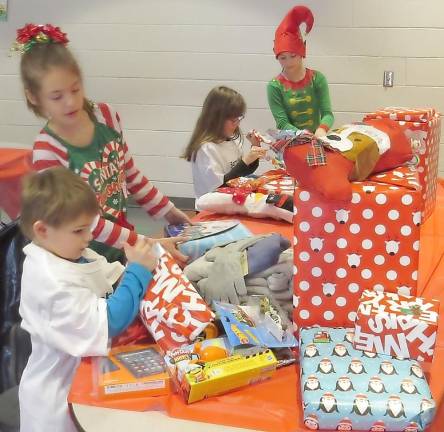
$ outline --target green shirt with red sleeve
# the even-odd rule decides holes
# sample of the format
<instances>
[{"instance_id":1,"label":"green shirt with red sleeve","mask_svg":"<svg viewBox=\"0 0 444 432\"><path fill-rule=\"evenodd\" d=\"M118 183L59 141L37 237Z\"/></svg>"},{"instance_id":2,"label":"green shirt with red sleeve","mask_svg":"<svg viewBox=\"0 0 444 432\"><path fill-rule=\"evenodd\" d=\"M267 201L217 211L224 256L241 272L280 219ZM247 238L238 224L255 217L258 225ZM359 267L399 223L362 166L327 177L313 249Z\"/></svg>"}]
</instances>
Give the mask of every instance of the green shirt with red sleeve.
<instances>
[{"instance_id":1,"label":"green shirt with red sleeve","mask_svg":"<svg viewBox=\"0 0 444 432\"><path fill-rule=\"evenodd\" d=\"M326 78L321 72L309 69L306 69L305 77L300 82L294 82L287 79L281 74L271 80L267 86L267 93L269 105L276 123L276 127L281 130L296 130L305 129L314 133L318 127L322 127L327 131L333 126L334 118L331 108L331 104L328 85Z\"/></svg>"}]
</instances>

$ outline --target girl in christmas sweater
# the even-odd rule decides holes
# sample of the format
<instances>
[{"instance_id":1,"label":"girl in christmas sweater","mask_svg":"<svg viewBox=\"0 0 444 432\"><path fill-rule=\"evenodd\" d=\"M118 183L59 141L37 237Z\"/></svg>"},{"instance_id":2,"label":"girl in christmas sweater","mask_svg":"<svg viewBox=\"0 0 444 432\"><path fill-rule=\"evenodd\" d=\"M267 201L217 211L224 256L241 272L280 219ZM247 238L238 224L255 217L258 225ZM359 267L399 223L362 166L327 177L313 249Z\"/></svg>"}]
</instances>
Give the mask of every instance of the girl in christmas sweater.
<instances>
[{"instance_id":1,"label":"girl in christmas sweater","mask_svg":"<svg viewBox=\"0 0 444 432\"><path fill-rule=\"evenodd\" d=\"M189 218L181 211L175 207L171 201L152 185L149 181L136 167L123 136L119 116L108 104L91 102L85 97L80 67L66 45L68 41L66 35L58 27L29 24L18 30L15 48L22 53L20 68L28 107L38 116L48 120L36 138L33 149L33 164L36 170L41 171L50 167L59 166L67 167L83 178L95 191L101 210L101 217L94 223L92 248L106 257L111 262L122 258L121 249L124 243L134 244L139 236L127 219L127 201L129 194L154 218L164 218L170 223L190 222ZM161 242L177 259L186 260L185 256L181 255L175 248L176 239L166 239Z\"/></svg>"},{"instance_id":2,"label":"girl in christmas sweater","mask_svg":"<svg viewBox=\"0 0 444 432\"><path fill-rule=\"evenodd\" d=\"M266 150L260 147L261 137L253 131L246 135L251 143L251 149L243 155L242 148L242 136L239 126L241 121L244 117L246 106L244 99L237 91L224 86L220 86L211 90L204 101L203 107L188 145L183 156L186 160L192 163L193 183L196 198L214 190L234 178L251 174L258 168L259 159L264 157Z\"/></svg>"},{"instance_id":3,"label":"girl in christmas sweater","mask_svg":"<svg viewBox=\"0 0 444 432\"><path fill-rule=\"evenodd\" d=\"M318 137L324 136L333 124L334 118L331 107L328 84L324 75L320 72L305 67L303 60L306 54L305 34L311 30L314 20L312 13L306 6L296 6L288 12L275 32L274 53L282 68L282 72L268 83L267 90L268 102L278 129L287 130L297 130L304 129L312 132ZM304 25L305 29L301 29Z\"/></svg>"}]
</instances>

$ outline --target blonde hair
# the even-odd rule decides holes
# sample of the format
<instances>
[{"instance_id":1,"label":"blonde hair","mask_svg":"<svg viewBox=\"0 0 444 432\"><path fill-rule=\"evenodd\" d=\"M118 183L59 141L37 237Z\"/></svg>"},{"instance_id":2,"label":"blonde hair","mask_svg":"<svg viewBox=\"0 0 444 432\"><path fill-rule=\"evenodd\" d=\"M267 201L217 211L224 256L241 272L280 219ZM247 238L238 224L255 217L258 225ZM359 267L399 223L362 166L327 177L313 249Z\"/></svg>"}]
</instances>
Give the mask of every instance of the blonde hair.
<instances>
[{"instance_id":1,"label":"blonde hair","mask_svg":"<svg viewBox=\"0 0 444 432\"><path fill-rule=\"evenodd\" d=\"M41 44L36 44L22 54L20 65L20 70L22 82L25 89L29 92L37 99L41 88L40 83L43 75L53 67L63 67L75 74L82 80L82 74L78 63L72 53L64 44L58 43L43 43ZM32 104L25 93L27 105L29 109L33 111L36 116L45 117L41 111L39 106ZM83 107L93 121L94 120L93 105L90 101L85 98Z\"/></svg>"},{"instance_id":2,"label":"blonde hair","mask_svg":"<svg viewBox=\"0 0 444 432\"><path fill-rule=\"evenodd\" d=\"M236 91L230 88L223 86L219 86L212 89L207 96L204 102L201 113L197 121L190 140L186 148L182 157L188 161L195 161L197 150L206 142L220 142L228 139L224 135L224 125L226 120L236 118L245 114L246 108L246 104L242 96ZM238 126L232 139L237 139L241 137L241 132Z\"/></svg>"},{"instance_id":3,"label":"blonde hair","mask_svg":"<svg viewBox=\"0 0 444 432\"><path fill-rule=\"evenodd\" d=\"M92 216L99 213L99 205L95 194L89 185L77 175L66 168L60 167L51 168L39 173L35 172L26 176L23 182L22 189L22 201L20 226L23 233L29 238L33 239L33 226L35 222L40 220L53 227L59 227L64 224L74 220L80 215L85 214Z\"/></svg>"}]
</instances>

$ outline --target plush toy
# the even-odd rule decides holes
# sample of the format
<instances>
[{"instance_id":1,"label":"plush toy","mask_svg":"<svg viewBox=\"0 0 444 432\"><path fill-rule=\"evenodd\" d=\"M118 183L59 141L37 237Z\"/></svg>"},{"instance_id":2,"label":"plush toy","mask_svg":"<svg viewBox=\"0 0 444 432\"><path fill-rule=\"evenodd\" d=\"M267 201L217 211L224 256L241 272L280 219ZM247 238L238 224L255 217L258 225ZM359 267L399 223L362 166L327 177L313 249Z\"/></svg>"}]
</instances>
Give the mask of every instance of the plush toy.
<instances>
[{"instance_id":1,"label":"plush toy","mask_svg":"<svg viewBox=\"0 0 444 432\"><path fill-rule=\"evenodd\" d=\"M257 218L271 218L279 220L284 220L291 223L293 219L293 203L294 181L284 170L269 170L260 177L241 177L228 181L226 187L220 187L216 191L203 195L196 200L196 209L203 210L224 214L243 214Z\"/></svg>"},{"instance_id":2,"label":"plush toy","mask_svg":"<svg viewBox=\"0 0 444 432\"><path fill-rule=\"evenodd\" d=\"M306 131L300 133L294 138L275 144L283 154L287 172L294 177L300 187L316 192L329 200L342 201L350 201L352 197L351 181L360 181L366 179L370 174L398 167L412 158L412 150L410 141L404 133L398 122L387 119L369 119L362 123L345 125L328 133L325 137L317 138L312 134Z\"/></svg>"}]
</instances>

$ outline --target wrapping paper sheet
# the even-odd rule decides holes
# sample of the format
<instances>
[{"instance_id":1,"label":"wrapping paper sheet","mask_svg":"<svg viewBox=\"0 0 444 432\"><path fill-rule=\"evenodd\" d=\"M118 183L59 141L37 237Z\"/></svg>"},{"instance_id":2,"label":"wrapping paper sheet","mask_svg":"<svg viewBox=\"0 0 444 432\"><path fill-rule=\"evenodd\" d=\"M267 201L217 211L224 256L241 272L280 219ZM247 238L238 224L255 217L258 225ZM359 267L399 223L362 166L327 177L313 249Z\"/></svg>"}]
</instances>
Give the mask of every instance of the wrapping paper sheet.
<instances>
[{"instance_id":1,"label":"wrapping paper sheet","mask_svg":"<svg viewBox=\"0 0 444 432\"><path fill-rule=\"evenodd\" d=\"M374 355L355 350L350 342L353 336L353 329L317 327L300 329L301 390L303 395L304 423L308 429L334 430L391 431L423 431L426 426L431 423L435 410L435 404L421 368L416 361L400 360L387 356Z\"/></svg>"},{"instance_id":2,"label":"wrapping paper sheet","mask_svg":"<svg viewBox=\"0 0 444 432\"><path fill-rule=\"evenodd\" d=\"M361 298L355 328L354 348L361 350L396 356L430 362L432 361L436 340L439 312L439 301L433 300L428 300L419 297L403 296L393 293L385 293L365 290Z\"/></svg>"}]
</instances>

